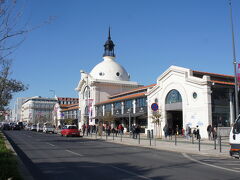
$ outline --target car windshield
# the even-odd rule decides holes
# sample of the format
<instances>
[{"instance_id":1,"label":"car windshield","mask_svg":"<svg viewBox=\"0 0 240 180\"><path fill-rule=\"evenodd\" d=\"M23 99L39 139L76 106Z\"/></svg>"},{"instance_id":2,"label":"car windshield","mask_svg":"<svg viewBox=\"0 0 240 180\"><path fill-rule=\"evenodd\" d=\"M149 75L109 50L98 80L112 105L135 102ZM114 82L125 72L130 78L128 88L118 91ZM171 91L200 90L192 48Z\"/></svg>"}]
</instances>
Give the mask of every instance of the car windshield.
<instances>
[{"instance_id":1,"label":"car windshield","mask_svg":"<svg viewBox=\"0 0 240 180\"><path fill-rule=\"evenodd\" d=\"M77 129L77 127L75 126L69 126L68 129Z\"/></svg>"},{"instance_id":2,"label":"car windshield","mask_svg":"<svg viewBox=\"0 0 240 180\"><path fill-rule=\"evenodd\" d=\"M233 133L235 134L239 134L240 132L240 115L234 124L233 127Z\"/></svg>"}]
</instances>

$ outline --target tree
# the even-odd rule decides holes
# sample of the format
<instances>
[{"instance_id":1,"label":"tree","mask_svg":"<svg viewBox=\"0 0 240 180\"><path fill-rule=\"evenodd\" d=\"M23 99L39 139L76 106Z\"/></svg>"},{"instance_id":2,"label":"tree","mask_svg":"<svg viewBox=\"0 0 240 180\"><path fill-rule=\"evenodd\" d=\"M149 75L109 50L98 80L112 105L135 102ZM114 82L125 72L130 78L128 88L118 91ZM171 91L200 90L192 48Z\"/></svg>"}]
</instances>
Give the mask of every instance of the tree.
<instances>
[{"instance_id":1,"label":"tree","mask_svg":"<svg viewBox=\"0 0 240 180\"><path fill-rule=\"evenodd\" d=\"M9 104L9 103L12 98L13 94L27 89L29 88L20 81L10 78L11 72L10 70L12 61L9 57L25 39L26 34L40 27L53 21L55 17L49 17L49 19L38 25L33 27L29 27L25 24L20 21L23 13L17 5L18 0L0 0L0 111L4 111Z\"/></svg>"},{"instance_id":2,"label":"tree","mask_svg":"<svg viewBox=\"0 0 240 180\"><path fill-rule=\"evenodd\" d=\"M13 53L16 48L22 43L25 38L25 36L24 36L28 31L19 25L19 21L22 13L21 12L16 10L16 0L0 0L0 111L5 111L14 93L26 90L28 88L22 82L11 78L10 79L11 71L10 72L12 60L8 59L9 55Z\"/></svg>"},{"instance_id":3,"label":"tree","mask_svg":"<svg viewBox=\"0 0 240 180\"><path fill-rule=\"evenodd\" d=\"M11 63L10 61L6 60L1 60L0 65L0 111L4 111L7 109L5 109L8 105L11 99L12 99L13 93L14 93L26 90L28 88L20 81L18 81L9 77L11 73L10 71Z\"/></svg>"},{"instance_id":4,"label":"tree","mask_svg":"<svg viewBox=\"0 0 240 180\"><path fill-rule=\"evenodd\" d=\"M158 111L154 111L152 117L152 123L154 123L155 133L156 137L161 138L162 138L161 124L162 120L162 111L159 109Z\"/></svg>"}]
</instances>

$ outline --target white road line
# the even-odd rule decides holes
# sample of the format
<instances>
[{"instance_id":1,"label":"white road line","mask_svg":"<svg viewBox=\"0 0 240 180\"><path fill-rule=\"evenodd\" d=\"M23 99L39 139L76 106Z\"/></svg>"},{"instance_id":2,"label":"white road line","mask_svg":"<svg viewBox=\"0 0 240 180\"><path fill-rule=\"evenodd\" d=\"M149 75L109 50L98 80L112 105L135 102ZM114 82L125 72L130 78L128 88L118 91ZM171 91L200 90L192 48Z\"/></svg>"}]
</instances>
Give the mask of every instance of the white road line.
<instances>
[{"instance_id":1,"label":"white road line","mask_svg":"<svg viewBox=\"0 0 240 180\"><path fill-rule=\"evenodd\" d=\"M56 146L50 143L45 143L51 146Z\"/></svg>"},{"instance_id":2,"label":"white road line","mask_svg":"<svg viewBox=\"0 0 240 180\"><path fill-rule=\"evenodd\" d=\"M232 169L222 167L210 164L202 162L198 160L194 159L186 154L187 153L182 153L182 155L186 158L190 160L198 163L204 165L216 168L226 170L228 171L240 173L240 171Z\"/></svg>"},{"instance_id":3,"label":"white road line","mask_svg":"<svg viewBox=\"0 0 240 180\"><path fill-rule=\"evenodd\" d=\"M152 179L138 174L131 172L121 168L111 165L108 165L113 168L121 171L134 176L138 177L142 179L152 180Z\"/></svg>"},{"instance_id":4,"label":"white road line","mask_svg":"<svg viewBox=\"0 0 240 180\"><path fill-rule=\"evenodd\" d=\"M73 154L80 156L84 156L83 155L69 150L64 150L66 151Z\"/></svg>"}]
</instances>

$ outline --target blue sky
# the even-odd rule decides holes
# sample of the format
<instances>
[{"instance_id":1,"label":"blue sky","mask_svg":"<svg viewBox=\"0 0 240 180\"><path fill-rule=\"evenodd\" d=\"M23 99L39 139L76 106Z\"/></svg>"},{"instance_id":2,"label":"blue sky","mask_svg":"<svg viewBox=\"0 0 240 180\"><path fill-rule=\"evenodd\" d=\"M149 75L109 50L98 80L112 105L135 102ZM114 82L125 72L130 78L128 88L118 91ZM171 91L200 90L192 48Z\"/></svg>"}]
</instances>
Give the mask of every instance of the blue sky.
<instances>
[{"instance_id":1,"label":"blue sky","mask_svg":"<svg viewBox=\"0 0 240 180\"><path fill-rule=\"evenodd\" d=\"M57 17L53 22L33 31L27 35L25 42L20 46L12 57L14 60L12 70L12 77L22 81L29 85L29 89L24 92L15 94L13 102L16 97L28 97L35 96L52 97L53 93L48 90L53 89L58 97L77 97L77 92L74 90L79 82L81 69L90 72L95 65L102 61L103 46L107 38L109 24L111 26L112 38L115 44L116 61L123 66L131 76L131 81L136 81L144 85L148 85L156 82L157 77L166 70L169 66L174 65L201 71L233 75L231 30L228 0L108 0L24 0L24 14L22 21L34 26L40 24L51 16ZM240 0L232 0L237 59L239 59L240 23Z\"/></svg>"}]
</instances>

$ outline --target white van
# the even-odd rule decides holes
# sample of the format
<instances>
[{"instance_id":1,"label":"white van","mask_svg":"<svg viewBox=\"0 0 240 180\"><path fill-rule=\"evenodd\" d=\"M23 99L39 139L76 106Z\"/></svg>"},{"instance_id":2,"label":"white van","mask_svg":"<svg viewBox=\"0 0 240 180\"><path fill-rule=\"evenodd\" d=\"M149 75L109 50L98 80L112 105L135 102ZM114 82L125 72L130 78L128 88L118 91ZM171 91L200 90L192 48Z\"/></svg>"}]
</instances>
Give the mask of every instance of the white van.
<instances>
[{"instance_id":1,"label":"white van","mask_svg":"<svg viewBox=\"0 0 240 180\"><path fill-rule=\"evenodd\" d=\"M55 128L52 124L46 123L45 123L43 127L43 132L47 133L52 132L50 133L54 133L55 129Z\"/></svg>"}]
</instances>

